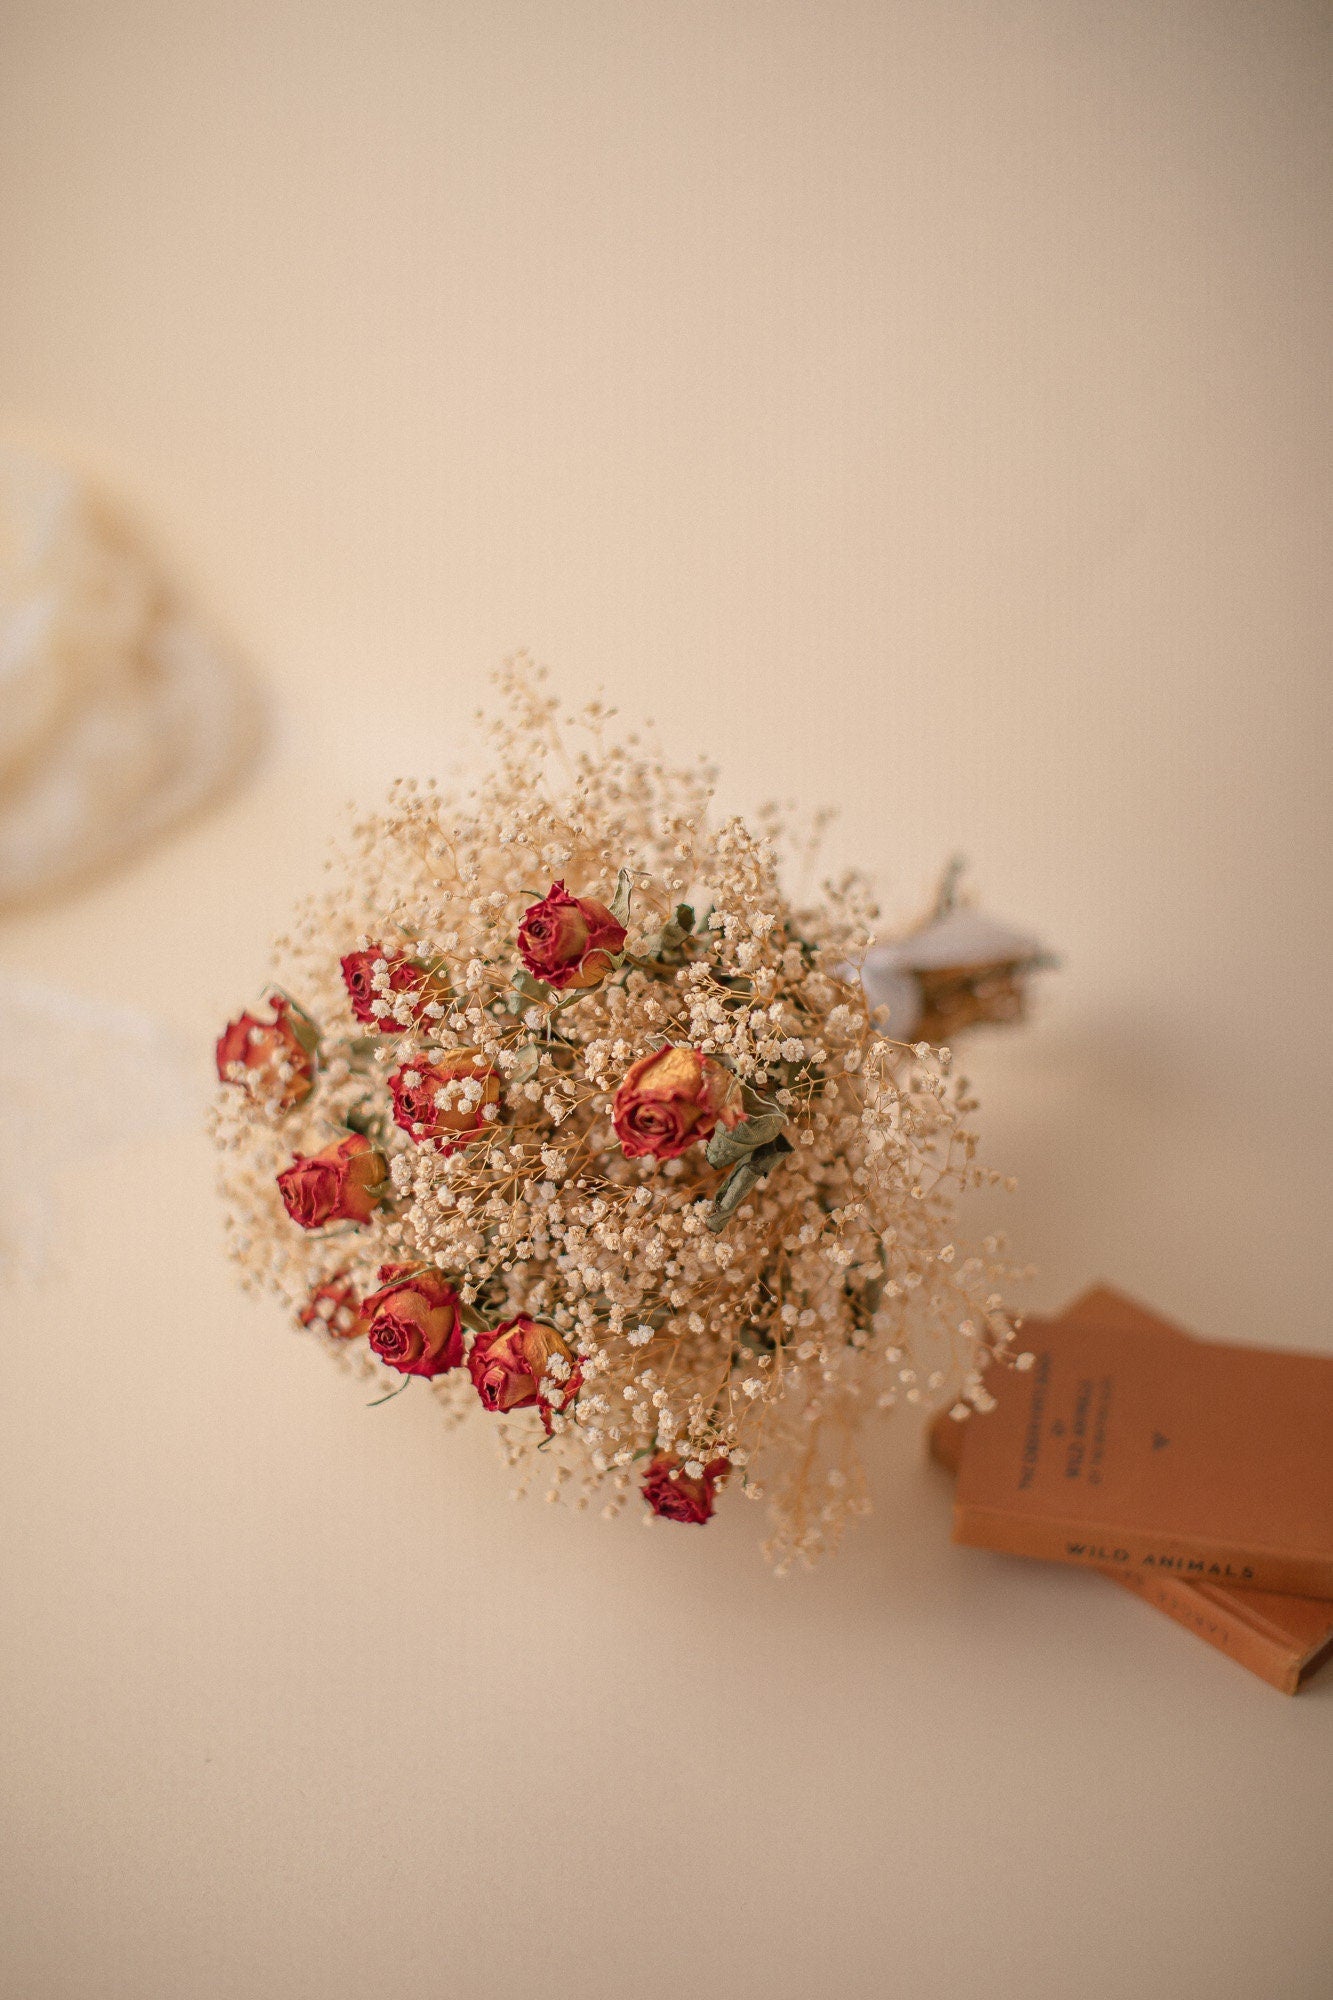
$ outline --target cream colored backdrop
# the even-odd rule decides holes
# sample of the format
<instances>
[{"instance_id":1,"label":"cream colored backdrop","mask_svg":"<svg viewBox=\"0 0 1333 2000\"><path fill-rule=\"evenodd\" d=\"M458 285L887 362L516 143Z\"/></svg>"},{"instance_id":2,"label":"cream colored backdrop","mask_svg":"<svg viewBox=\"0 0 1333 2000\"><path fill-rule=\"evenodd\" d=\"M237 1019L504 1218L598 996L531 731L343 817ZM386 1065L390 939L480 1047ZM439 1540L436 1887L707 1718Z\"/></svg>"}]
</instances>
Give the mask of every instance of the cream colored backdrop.
<instances>
[{"instance_id":1,"label":"cream colored backdrop","mask_svg":"<svg viewBox=\"0 0 1333 2000\"><path fill-rule=\"evenodd\" d=\"M0 15L0 411L18 433L64 445L131 499L270 688L276 737L261 779L220 814L76 903L0 927L0 963L153 1009L184 1037L203 1076L215 1027L261 980L266 940L313 874L339 802L398 773L459 766L487 664L526 643L580 696L599 686L675 750L712 749L730 802L840 802L834 854L871 865L903 917L955 847L996 911L1040 929L1064 957L1024 1035L974 1045L989 1151L1022 1179L1003 1216L1049 1304L1101 1276L1220 1336L1330 1345L1329 151L1333 32L1319 4L723 0L84 5L11 0ZM1333 1986L1327 1859L1333 1685L1288 1704L1098 1580L949 1550L946 1499L904 1429L875 1449L880 1513L835 1568L778 1586L758 1566L755 1513L734 1508L702 1538L511 1507L485 1435L446 1440L410 1397L379 1410L234 1288L220 1258L205 1144L187 1129L97 1165L73 1156L58 1269L39 1291L0 1302L6 1395L0 1533L12 1601L0 1672L7 1762L0 1989L15 2000L353 2000L353 1996L893 1996L893 2000L1314 2000Z\"/></svg>"}]
</instances>

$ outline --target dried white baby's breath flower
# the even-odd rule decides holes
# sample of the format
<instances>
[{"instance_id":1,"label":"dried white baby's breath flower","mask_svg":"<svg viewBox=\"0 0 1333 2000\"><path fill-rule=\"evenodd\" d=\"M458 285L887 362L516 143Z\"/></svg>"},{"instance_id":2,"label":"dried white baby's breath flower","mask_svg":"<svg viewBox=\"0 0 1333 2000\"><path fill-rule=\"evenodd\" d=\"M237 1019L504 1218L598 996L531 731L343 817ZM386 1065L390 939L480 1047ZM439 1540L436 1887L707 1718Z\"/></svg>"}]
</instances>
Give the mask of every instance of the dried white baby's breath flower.
<instances>
[{"instance_id":1,"label":"dried white baby's breath flower","mask_svg":"<svg viewBox=\"0 0 1333 2000\"><path fill-rule=\"evenodd\" d=\"M501 1411L514 1462L555 1469L551 1493L618 1504L645 1471L650 1504L681 1519L703 1518L730 1485L767 1496L776 1524L769 1551L779 1564L815 1558L868 1503L854 1439L869 1413L943 1390L958 1416L989 1404L979 1363L1012 1341L993 1288L1007 1275L992 1242L983 1256L956 1257L957 1197L982 1179L957 1089L925 1042L907 1050L879 1033L853 969L876 914L864 884L847 877L798 908L780 882L781 822L709 824L710 770L672 771L637 741L608 742L605 711L585 714L586 742L573 744L538 671L520 659L501 674L495 773L453 805L428 786L397 784L385 809L357 819L328 893L307 903L280 949L275 980L313 1025L314 1084L277 1116L249 1090L224 1088L216 1120L233 1249L249 1283L271 1286L330 1348L379 1387L407 1364L356 1302L399 1298L395 1325L448 1413L481 1401ZM383 1160L383 1179L362 1167L367 1213L297 1228L275 1183L290 1161L346 1145ZM401 1301L425 1272L456 1301L457 1326L432 1325ZM337 1283L337 1313L310 1312L312 1293ZM368 957L360 1013L346 959ZM305 1085L297 1058L278 1078L288 1098Z\"/></svg>"}]
</instances>

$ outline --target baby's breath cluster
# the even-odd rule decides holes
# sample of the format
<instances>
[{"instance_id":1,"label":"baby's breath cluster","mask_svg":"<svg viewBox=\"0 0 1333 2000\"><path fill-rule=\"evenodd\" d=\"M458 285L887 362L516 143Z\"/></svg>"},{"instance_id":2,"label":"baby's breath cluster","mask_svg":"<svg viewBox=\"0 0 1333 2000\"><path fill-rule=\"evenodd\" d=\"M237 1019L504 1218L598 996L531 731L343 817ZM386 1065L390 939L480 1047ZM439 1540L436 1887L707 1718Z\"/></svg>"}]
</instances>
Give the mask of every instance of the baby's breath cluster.
<instances>
[{"instance_id":1,"label":"baby's breath cluster","mask_svg":"<svg viewBox=\"0 0 1333 2000\"><path fill-rule=\"evenodd\" d=\"M870 1012L857 969L872 935L874 904L855 878L829 887L819 908L795 908L782 890L775 837L709 818L710 771L672 772L634 738L612 743L601 707L562 719L538 671L519 659L502 672L493 776L455 804L429 783L400 782L385 809L357 822L328 894L311 902L280 947L269 1018L243 1014L219 1042L219 1135L233 1251L249 1281L271 1286L330 1348L385 1383L419 1374L453 1413L479 1402L499 1418L509 1459L562 1494L615 1511L632 1495L650 1518L705 1521L723 1489L769 1502L776 1561L815 1558L868 1503L855 1440L864 1421L902 1401L986 1408L985 1364L1013 1352L994 1238L973 1256L955 1246L957 1197L981 1179L964 1093L951 1082L948 1051L894 1042Z\"/></svg>"}]
</instances>

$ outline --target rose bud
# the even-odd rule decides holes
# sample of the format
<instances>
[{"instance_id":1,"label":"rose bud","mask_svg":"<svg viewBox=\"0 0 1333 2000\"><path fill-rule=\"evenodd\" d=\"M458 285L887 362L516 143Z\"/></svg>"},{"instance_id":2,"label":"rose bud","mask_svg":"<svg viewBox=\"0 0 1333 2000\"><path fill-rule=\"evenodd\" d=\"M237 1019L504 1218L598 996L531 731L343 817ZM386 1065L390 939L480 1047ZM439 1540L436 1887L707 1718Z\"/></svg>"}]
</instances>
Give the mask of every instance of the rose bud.
<instances>
[{"instance_id":1,"label":"rose bud","mask_svg":"<svg viewBox=\"0 0 1333 2000\"><path fill-rule=\"evenodd\" d=\"M569 896L562 882L555 882L544 899L528 908L517 931L518 950L529 973L555 990L590 988L604 980L613 959L624 950L626 930L606 907L596 900Z\"/></svg>"},{"instance_id":2,"label":"rose bud","mask_svg":"<svg viewBox=\"0 0 1333 2000\"><path fill-rule=\"evenodd\" d=\"M282 1199L290 1217L304 1229L315 1229L334 1221L367 1222L387 1187L385 1159L362 1134L352 1133L313 1156L298 1155L277 1178Z\"/></svg>"},{"instance_id":3,"label":"rose bud","mask_svg":"<svg viewBox=\"0 0 1333 2000\"><path fill-rule=\"evenodd\" d=\"M484 1407L495 1414L539 1405L549 1435L551 1409L563 1411L580 1389L583 1375L561 1335L550 1326L521 1315L477 1336L469 1358L469 1370Z\"/></svg>"},{"instance_id":4,"label":"rose bud","mask_svg":"<svg viewBox=\"0 0 1333 2000\"><path fill-rule=\"evenodd\" d=\"M642 1490L652 1512L666 1519L684 1523L703 1524L713 1515L715 1502L715 1489L725 1479L730 1468L727 1460L719 1458L704 1467L700 1476L692 1477L686 1473L677 1454L659 1451L652 1459L642 1480Z\"/></svg>"},{"instance_id":5,"label":"rose bud","mask_svg":"<svg viewBox=\"0 0 1333 2000\"><path fill-rule=\"evenodd\" d=\"M335 1338L350 1339L365 1329L361 1316L361 1303L352 1285L342 1273L315 1285L298 1317L302 1326L318 1325Z\"/></svg>"},{"instance_id":6,"label":"rose bud","mask_svg":"<svg viewBox=\"0 0 1333 2000\"><path fill-rule=\"evenodd\" d=\"M500 1081L485 1059L474 1050L454 1050L430 1062L417 1058L388 1077L396 1123L418 1143L433 1141L445 1156L460 1150L494 1122L494 1108L500 1097Z\"/></svg>"},{"instance_id":7,"label":"rose bud","mask_svg":"<svg viewBox=\"0 0 1333 2000\"><path fill-rule=\"evenodd\" d=\"M678 1157L696 1142L709 1138L719 1121L729 1129L744 1119L742 1094L736 1079L721 1064L693 1049L669 1045L638 1060L628 1071L613 1099L613 1123L624 1153L630 1158L651 1155L663 1160Z\"/></svg>"},{"instance_id":8,"label":"rose bud","mask_svg":"<svg viewBox=\"0 0 1333 2000\"><path fill-rule=\"evenodd\" d=\"M450 995L449 982L417 959L385 951L381 946L373 945L340 958L340 967L356 1020L383 1033L400 1033L405 1025L393 1012L392 996L414 994L410 1012L411 1021L420 1023L432 1003L443 1007Z\"/></svg>"},{"instance_id":9,"label":"rose bud","mask_svg":"<svg viewBox=\"0 0 1333 2000\"><path fill-rule=\"evenodd\" d=\"M404 1374L433 1377L459 1365L463 1358L463 1334L457 1293L436 1270L400 1265L383 1265L379 1272L382 1288L364 1302L363 1319L370 1347L387 1365Z\"/></svg>"},{"instance_id":10,"label":"rose bud","mask_svg":"<svg viewBox=\"0 0 1333 2000\"><path fill-rule=\"evenodd\" d=\"M275 996L270 1003L274 1019L267 1024L248 1012L229 1024L215 1046L219 1080L243 1088L254 1102L285 1112L307 1098L314 1086L316 1033L312 1025L282 996Z\"/></svg>"}]
</instances>

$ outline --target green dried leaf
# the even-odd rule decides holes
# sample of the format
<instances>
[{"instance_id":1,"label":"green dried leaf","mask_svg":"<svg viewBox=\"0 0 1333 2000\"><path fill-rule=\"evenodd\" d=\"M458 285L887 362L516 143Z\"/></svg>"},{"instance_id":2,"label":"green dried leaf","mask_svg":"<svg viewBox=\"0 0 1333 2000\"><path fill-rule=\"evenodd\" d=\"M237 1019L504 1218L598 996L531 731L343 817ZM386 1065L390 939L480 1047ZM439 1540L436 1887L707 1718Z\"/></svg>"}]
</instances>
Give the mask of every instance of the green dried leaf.
<instances>
[{"instance_id":1,"label":"green dried leaf","mask_svg":"<svg viewBox=\"0 0 1333 2000\"><path fill-rule=\"evenodd\" d=\"M787 1122L784 1114L780 1112L753 1115L736 1128L737 1137L743 1135L748 1146L752 1149L769 1145L783 1130Z\"/></svg>"},{"instance_id":2,"label":"green dried leaf","mask_svg":"<svg viewBox=\"0 0 1333 2000\"><path fill-rule=\"evenodd\" d=\"M378 1288L380 1292L392 1292L410 1284L424 1272L430 1269L429 1265L418 1261L409 1265L394 1278L386 1282Z\"/></svg>"},{"instance_id":3,"label":"green dried leaf","mask_svg":"<svg viewBox=\"0 0 1333 2000\"><path fill-rule=\"evenodd\" d=\"M541 1052L538 1044L528 1043L519 1050L515 1063L510 1073L510 1081L522 1083L530 1079L536 1074L540 1064Z\"/></svg>"},{"instance_id":4,"label":"green dried leaf","mask_svg":"<svg viewBox=\"0 0 1333 2000\"><path fill-rule=\"evenodd\" d=\"M684 903L677 905L675 913L675 922L682 932L687 934L693 931L695 923L695 913L693 907Z\"/></svg>"},{"instance_id":5,"label":"green dried leaf","mask_svg":"<svg viewBox=\"0 0 1333 2000\"><path fill-rule=\"evenodd\" d=\"M716 1195L712 1209L706 1219L708 1228L714 1233L721 1233L732 1215L762 1176L761 1172L746 1160L734 1166Z\"/></svg>"},{"instance_id":6,"label":"green dried leaf","mask_svg":"<svg viewBox=\"0 0 1333 2000\"><path fill-rule=\"evenodd\" d=\"M611 914L622 927L627 924L630 912L631 890L631 876L629 871L622 867L618 872L615 891L610 906Z\"/></svg>"},{"instance_id":7,"label":"green dried leaf","mask_svg":"<svg viewBox=\"0 0 1333 2000\"><path fill-rule=\"evenodd\" d=\"M318 1050L320 1035L318 1026L304 1008L282 989L275 987L269 990L287 1002L287 1017L292 1030L305 1053L313 1058Z\"/></svg>"},{"instance_id":8,"label":"green dried leaf","mask_svg":"<svg viewBox=\"0 0 1333 2000\"><path fill-rule=\"evenodd\" d=\"M391 1390L368 1403L365 1407L378 1407L402 1394L411 1384L415 1377L411 1374L406 1374L399 1387Z\"/></svg>"},{"instance_id":9,"label":"green dried leaf","mask_svg":"<svg viewBox=\"0 0 1333 2000\"><path fill-rule=\"evenodd\" d=\"M538 1004L548 1004L551 998L551 989L543 983L538 981L525 969L519 969L514 972L511 978L511 986L525 998Z\"/></svg>"},{"instance_id":10,"label":"green dried leaf","mask_svg":"<svg viewBox=\"0 0 1333 2000\"><path fill-rule=\"evenodd\" d=\"M710 1140L705 1155L713 1167L724 1167L753 1154L756 1149L770 1144L781 1132L787 1120L782 1113L771 1113L748 1118L730 1130L719 1126Z\"/></svg>"},{"instance_id":11,"label":"green dried leaf","mask_svg":"<svg viewBox=\"0 0 1333 2000\"><path fill-rule=\"evenodd\" d=\"M650 960L661 960L678 951L686 935L674 923L668 922L661 929L650 934L643 939L640 949L640 957Z\"/></svg>"},{"instance_id":12,"label":"green dried leaf","mask_svg":"<svg viewBox=\"0 0 1333 2000\"><path fill-rule=\"evenodd\" d=\"M719 1233L740 1204L757 1183L794 1148L780 1131L772 1140L746 1151L745 1157L737 1161L717 1192L712 1209L706 1219L708 1228L714 1233ZM711 1143L707 1155L712 1158ZM755 1124L768 1121L754 1120Z\"/></svg>"},{"instance_id":13,"label":"green dried leaf","mask_svg":"<svg viewBox=\"0 0 1333 2000\"><path fill-rule=\"evenodd\" d=\"M738 1134L719 1126L712 1135L706 1148L706 1157L710 1165L719 1168L729 1167L748 1156L751 1149Z\"/></svg>"}]
</instances>

